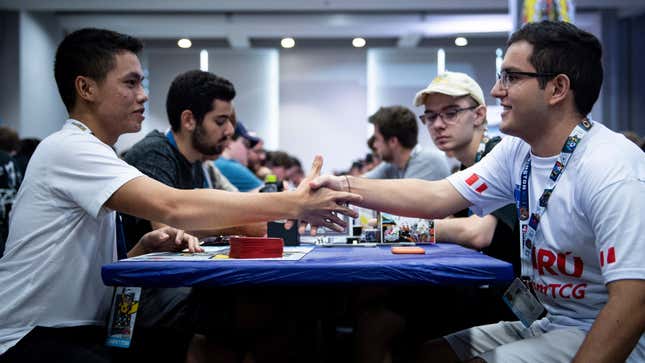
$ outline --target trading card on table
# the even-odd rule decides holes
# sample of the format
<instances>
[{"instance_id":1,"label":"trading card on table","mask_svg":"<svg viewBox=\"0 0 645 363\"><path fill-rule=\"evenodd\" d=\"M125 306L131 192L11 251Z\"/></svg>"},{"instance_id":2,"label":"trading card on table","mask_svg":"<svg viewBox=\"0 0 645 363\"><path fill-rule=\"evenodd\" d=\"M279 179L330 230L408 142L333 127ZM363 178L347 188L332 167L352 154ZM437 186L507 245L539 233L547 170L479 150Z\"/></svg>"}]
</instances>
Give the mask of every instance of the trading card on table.
<instances>
[{"instance_id":1,"label":"trading card on table","mask_svg":"<svg viewBox=\"0 0 645 363\"><path fill-rule=\"evenodd\" d=\"M130 345L134 328L137 310L138 310L141 292L141 288L137 287L116 287L112 305L108 327L108 335L106 341L107 346L123 348L128 348Z\"/></svg>"},{"instance_id":2,"label":"trading card on table","mask_svg":"<svg viewBox=\"0 0 645 363\"><path fill-rule=\"evenodd\" d=\"M382 223L384 231L384 242L414 242L418 243L433 242L432 235L433 231L431 231L430 224L426 219L404 217L383 213L382 216Z\"/></svg>"}]
</instances>

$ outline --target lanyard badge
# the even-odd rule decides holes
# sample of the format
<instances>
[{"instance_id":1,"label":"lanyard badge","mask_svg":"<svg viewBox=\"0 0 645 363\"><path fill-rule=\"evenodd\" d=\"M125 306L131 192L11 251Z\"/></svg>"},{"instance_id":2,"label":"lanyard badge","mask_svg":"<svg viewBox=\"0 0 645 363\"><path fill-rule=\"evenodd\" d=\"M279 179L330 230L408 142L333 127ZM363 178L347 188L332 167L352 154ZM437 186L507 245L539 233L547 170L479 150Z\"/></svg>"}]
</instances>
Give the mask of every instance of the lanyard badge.
<instances>
[{"instance_id":1,"label":"lanyard badge","mask_svg":"<svg viewBox=\"0 0 645 363\"><path fill-rule=\"evenodd\" d=\"M141 294L141 287L115 287L115 292L112 305L108 327L108 335L105 344L106 346L122 348L129 348L132 337Z\"/></svg>"},{"instance_id":2,"label":"lanyard badge","mask_svg":"<svg viewBox=\"0 0 645 363\"><path fill-rule=\"evenodd\" d=\"M486 136L484 136L481 140L478 146L478 148L475 157L475 163L479 162L483 157L486 148L486 144L490 139Z\"/></svg>"},{"instance_id":3,"label":"lanyard badge","mask_svg":"<svg viewBox=\"0 0 645 363\"><path fill-rule=\"evenodd\" d=\"M531 256L541 218L547 209L548 203L559 179L571 158L573 153L580 142L592 126L592 123L585 118L577 125L568 137L557 160L552 169L545 188L533 213L531 213L529 202L529 179L531 170L530 151L526 156L521 169L520 190L516 197L516 201L518 209L520 227L521 265L522 280L530 280L533 273ZM503 296L504 300L526 327L545 313L545 309L526 284L519 279L515 279Z\"/></svg>"}]
</instances>

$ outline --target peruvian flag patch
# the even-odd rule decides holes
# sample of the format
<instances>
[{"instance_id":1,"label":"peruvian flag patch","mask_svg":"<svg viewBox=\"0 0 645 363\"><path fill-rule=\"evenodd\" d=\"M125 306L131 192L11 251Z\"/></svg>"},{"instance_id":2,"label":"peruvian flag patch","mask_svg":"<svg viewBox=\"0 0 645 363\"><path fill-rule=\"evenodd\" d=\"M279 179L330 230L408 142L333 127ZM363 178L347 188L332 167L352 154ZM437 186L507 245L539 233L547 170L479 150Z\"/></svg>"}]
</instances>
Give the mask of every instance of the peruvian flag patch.
<instances>
[{"instance_id":1,"label":"peruvian flag patch","mask_svg":"<svg viewBox=\"0 0 645 363\"><path fill-rule=\"evenodd\" d=\"M477 174L473 173L472 175L465 180L466 184L468 185L477 192L481 194L482 193L488 188L487 184L482 180L480 178Z\"/></svg>"}]
</instances>

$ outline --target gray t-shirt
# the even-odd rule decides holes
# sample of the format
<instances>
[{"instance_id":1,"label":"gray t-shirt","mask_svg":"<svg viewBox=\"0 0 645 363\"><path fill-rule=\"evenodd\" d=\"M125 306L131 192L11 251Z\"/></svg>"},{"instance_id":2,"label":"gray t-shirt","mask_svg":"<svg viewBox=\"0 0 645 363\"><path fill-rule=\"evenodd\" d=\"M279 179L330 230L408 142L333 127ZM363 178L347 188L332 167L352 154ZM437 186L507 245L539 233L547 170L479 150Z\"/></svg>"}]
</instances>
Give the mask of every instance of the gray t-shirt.
<instances>
[{"instance_id":1,"label":"gray t-shirt","mask_svg":"<svg viewBox=\"0 0 645 363\"><path fill-rule=\"evenodd\" d=\"M406 166L402 169L391 163L383 162L371 171L362 176L372 179L393 179L414 178L428 180L440 180L450 175L450 170L445 156L438 151L423 149L420 145L416 145L411 154Z\"/></svg>"}]
</instances>

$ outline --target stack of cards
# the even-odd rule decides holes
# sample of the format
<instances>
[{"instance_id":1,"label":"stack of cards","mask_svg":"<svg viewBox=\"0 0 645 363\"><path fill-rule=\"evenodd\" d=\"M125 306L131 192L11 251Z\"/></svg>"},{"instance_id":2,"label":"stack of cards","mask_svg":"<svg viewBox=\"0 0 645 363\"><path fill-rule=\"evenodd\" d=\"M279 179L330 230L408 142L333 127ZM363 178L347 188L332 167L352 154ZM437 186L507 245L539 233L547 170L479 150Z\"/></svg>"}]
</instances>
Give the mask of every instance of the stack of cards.
<instances>
[{"instance_id":1,"label":"stack of cards","mask_svg":"<svg viewBox=\"0 0 645 363\"><path fill-rule=\"evenodd\" d=\"M232 258L244 259L253 258L279 258L283 256L283 247L284 243L281 238L248 237L247 237L230 237L230 246L229 257Z\"/></svg>"}]
</instances>

